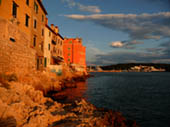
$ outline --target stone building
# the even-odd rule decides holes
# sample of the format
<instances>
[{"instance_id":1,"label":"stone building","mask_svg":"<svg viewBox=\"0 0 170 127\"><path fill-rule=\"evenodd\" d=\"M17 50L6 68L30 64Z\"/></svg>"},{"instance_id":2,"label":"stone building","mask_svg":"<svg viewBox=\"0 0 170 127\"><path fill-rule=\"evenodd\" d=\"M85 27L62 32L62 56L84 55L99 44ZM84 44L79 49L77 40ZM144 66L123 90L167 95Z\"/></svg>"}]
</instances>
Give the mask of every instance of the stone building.
<instances>
[{"instance_id":1,"label":"stone building","mask_svg":"<svg viewBox=\"0 0 170 127\"><path fill-rule=\"evenodd\" d=\"M35 71L36 69L36 62L35 55L36 57L36 52L34 49L30 48L30 44L29 43L30 41L28 36L18 28L18 26L5 19L0 18L0 73L13 72L22 75L25 73Z\"/></svg>"},{"instance_id":2,"label":"stone building","mask_svg":"<svg viewBox=\"0 0 170 127\"><path fill-rule=\"evenodd\" d=\"M10 24L5 27L0 27L4 31L1 31L1 39L0 37L1 45L1 59L3 58L3 52L7 52L11 52L10 60L12 60L11 66L19 63L16 58L16 61L12 59L12 56L15 58L17 57L23 62L21 57L26 58L26 53L29 57L25 59L26 64L35 64L33 65L29 65L28 69L29 68L36 68L36 70L42 70L48 67L51 69L58 70L62 68L63 61L69 65L74 66L78 70L84 70L86 67L85 56L86 48L82 44L82 39L78 38L69 38L71 39L64 38L60 35L58 27L53 25L49 26L48 25L47 12L42 3L42 0L0 0L0 19L2 19L2 25L4 21L6 24ZM3 45L2 41L5 41L6 46L9 45L8 48L11 47L11 50L8 51L7 47ZM7 26L14 26L13 30ZM9 60L9 57L7 57L6 61ZM15 44L11 44L11 42L15 42ZM14 46L17 50L13 50ZM30 50L30 56L28 53ZM14 57L12 54L16 54ZM23 47L23 43L24 45L26 47ZM24 53L23 49L26 51ZM4 63L6 62L0 60ZM24 54L23 56L20 54ZM31 58L35 60L31 60Z\"/></svg>"},{"instance_id":3,"label":"stone building","mask_svg":"<svg viewBox=\"0 0 170 127\"><path fill-rule=\"evenodd\" d=\"M60 64L60 61L61 63L63 59L64 61L63 56L63 44L64 38L57 32L59 32L58 27L53 25L52 23L50 28L48 25L46 25L45 30L45 48L46 52L45 50L46 55L47 53L49 54L45 56L50 60L49 64L52 65Z\"/></svg>"},{"instance_id":4,"label":"stone building","mask_svg":"<svg viewBox=\"0 0 170 127\"><path fill-rule=\"evenodd\" d=\"M54 26L52 23L51 26L52 39L51 43L52 41L51 46L51 64L53 65L58 64L62 61L63 57L63 44L64 38L59 34L59 30L57 26Z\"/></svg>"},{"instance_id":5,"label":"stone building","mask_svg":"<svg viewBox=\"0 0 170 127\"><path fill-rule=\"evenodd\" d=\"M43 68L44 60L43 53L44 37L45 21L47 13L47 12L44 7L41 0L1 0L0 3L0 17L5 19L16 25L18 28L20 30L26 34L28 36L29 44L30 47L36 50L36 67L38 70L42 70Z\"/></svg>"},{"instance_id":6,"label":"stone building","mask_svg":"<svg viewBox=\"0 0 170 127\"><path fill-rule=\"evenodd\" d=\"M49 67L51 63L51 48L52 36L51 29L47 24L45 27L45 31L44 46L44 67Z\"/></svg>"},{"instance_id":7,"label":"stone building","mask_svg":"<svg viewBox=\"0 0 170 127\"><path fill-rule=\"evenodd\" d=\"M86 69L86 47L82 45L82 39L80 38L66 38L64 39L63 52L65 64L66 63L70 65L74 68L79 71L85 71Z\"/></svg>"},{"instance_id":8,"label":"stone building","mask_svg":"<svg viewBox=\"0 0 170 127\"><path fill-rule=\"evenodd\" d=\"M59 34L59 30L57 26L54 26L52 23L51 26L48 26L48 21L45 28L45 37L44 54L44 62L45 67L47 67L52 70L56 72L59 72L57 71L62 70L62 62L64 62L63 55L63 44L64 38Z\"/></svg>"}]
</instances>

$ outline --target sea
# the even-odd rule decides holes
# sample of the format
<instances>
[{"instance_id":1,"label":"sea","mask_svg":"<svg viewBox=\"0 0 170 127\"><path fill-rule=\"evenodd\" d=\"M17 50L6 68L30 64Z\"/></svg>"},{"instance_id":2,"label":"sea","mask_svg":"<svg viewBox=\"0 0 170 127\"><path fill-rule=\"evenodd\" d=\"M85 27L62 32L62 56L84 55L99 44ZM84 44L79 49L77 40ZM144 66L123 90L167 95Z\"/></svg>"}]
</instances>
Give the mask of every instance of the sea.
<instances>
[{"instance_id":1,"label":"sea","mask_svg":"<svg viewBox=\"0 0 170 127\"><path fill-rule=\"evenodd\" d=\"M121 112L127 119L135 120L140 127L170 127L170 72L94 72L90 74L94 77L88 78L86 82L81 82L77 83L77 88L68 89L65 91L69 96L68 100L72 100L84 97L88 101L93 104L97 107L103 108L110 109Z\"/></svg>"}]
</instances>

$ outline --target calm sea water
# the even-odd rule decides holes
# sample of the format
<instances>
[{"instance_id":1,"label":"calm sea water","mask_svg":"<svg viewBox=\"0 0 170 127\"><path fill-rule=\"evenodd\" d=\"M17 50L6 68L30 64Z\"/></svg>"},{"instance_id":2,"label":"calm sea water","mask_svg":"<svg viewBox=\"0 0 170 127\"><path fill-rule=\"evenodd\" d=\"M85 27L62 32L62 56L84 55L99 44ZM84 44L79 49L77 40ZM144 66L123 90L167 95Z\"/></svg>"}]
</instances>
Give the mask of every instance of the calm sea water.
<instances>
[{"instance_id":1,"label":"calm sea water","mask_svg":"<svg viewBox=\"0 0 170 127\"><path fill-rule=\"evenodd\" d=\"M138 124L141 127L170 127L170 73L159 72L155 73L137 73L133 72L129 73L125 72L126 73L91 73L96 76L95 77L89 78L86 83L87 87L87 88L83 94L85 98L96 106L99 107L103 107L109 109L111 109L122 112L122 114L128 118L136 120Z\"/></svg>"},{"instance_id":2,"label":"calm sea water","mask_svg":"<svg viewBox=\"0 0 170 127\"><path fill-rule=\"evenodd\" d=\"M96 106L114 110L119 111L127 118L137 121L137 124L141 127L170 127L170 73L159 72L153 73L140 73L127 72L123 73L90 73L95 76L90 78L85 82L81 82L77 83L78 87L77 88L67 89L59 94L68 96L68 101L70 101L83 97Z\"/></svg>"}]
</instances>

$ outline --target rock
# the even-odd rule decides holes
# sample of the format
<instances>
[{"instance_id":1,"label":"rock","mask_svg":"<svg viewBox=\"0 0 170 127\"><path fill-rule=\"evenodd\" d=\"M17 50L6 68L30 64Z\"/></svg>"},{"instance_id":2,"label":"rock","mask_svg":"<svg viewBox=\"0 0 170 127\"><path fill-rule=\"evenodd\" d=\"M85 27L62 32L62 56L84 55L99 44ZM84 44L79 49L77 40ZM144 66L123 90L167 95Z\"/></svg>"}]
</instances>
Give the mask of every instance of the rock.
<instances>
[{"instance_id":1,"label":"rock","mask_svg":"<svg viewBox=\"0 0 170 127\"><path fill-rule=\"evenodd\" d=\"M46 90L54 90L53 92L59 92L54 89L59 89L63 87L60 82L53 77L49 77L44 73L42 74L37 74L36 77L31 77L32 74L27 77L22 79L25 83L19 79L20 82L12 82L0 81L0 126L9 127L52 127L56 126L63 127L67 126L72 127L138 127L135 121L126 120L121 113L103 109L96 108L96 107L85 100L84 99L80 100L76 100L73 102L64 104L47 97L44 97L44 91ZM54 99L60 100L64 100L66 97L59 93ZM43 82L40 81L43 77ZM9 86L7 88L5 83ZM38 90L36 86L40 87ZM54 93L48 95L50 96ZM49 81L48 83L45 81ZM47 91L45 93L49 93Z\"/></svg>"}]
</instances>

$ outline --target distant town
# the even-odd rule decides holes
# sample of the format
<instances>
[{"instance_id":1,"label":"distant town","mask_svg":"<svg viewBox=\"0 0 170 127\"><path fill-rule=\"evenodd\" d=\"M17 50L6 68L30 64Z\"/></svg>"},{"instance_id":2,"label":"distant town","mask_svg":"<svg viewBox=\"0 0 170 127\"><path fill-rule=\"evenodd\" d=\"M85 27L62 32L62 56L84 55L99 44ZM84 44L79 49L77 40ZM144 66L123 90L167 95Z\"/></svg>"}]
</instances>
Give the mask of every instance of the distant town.
<instances>
[{"instance_id":1,"label":"distant town","mask_svg":"<svg viewBox=\"0 0 170 127\"><path fill-rule=\"evenodd\" d=\"M87 69L88 72L170 72L170 64L161 64L145 63L129 63L125 64L119 64L104 66L88 66Z\"/></svg>"}]
</instances>

